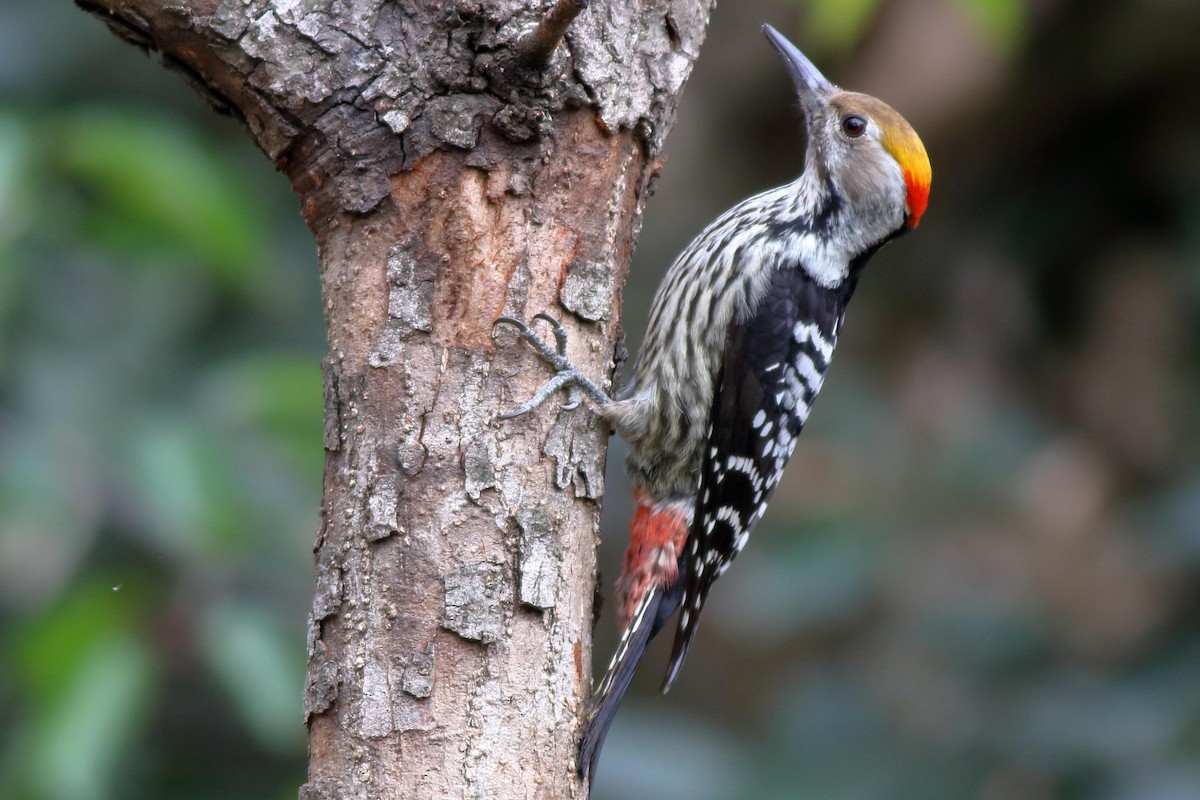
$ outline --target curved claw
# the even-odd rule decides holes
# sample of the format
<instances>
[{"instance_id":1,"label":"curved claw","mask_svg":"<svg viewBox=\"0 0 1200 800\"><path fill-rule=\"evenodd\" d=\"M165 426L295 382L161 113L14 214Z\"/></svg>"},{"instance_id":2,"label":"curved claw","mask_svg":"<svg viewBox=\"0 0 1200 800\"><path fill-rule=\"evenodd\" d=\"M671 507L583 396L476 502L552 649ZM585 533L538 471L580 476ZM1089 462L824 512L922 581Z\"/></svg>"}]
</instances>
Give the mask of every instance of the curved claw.
<instances>
[{"instance_id":1,"label":"curved claw","mask_svg":"<svg viewBox=\"0 0 1200 800\"><path fill-rule=\"evenodd\" d=\"M522 334L532 333L530 329L524 322L517 319L505 316L498 317L493 324L493 337L494 335L494 329L502 323L514 326Z\"/></svg>"},{"instance_id":2,"label":"curved claw","mask_svg":"<svg viewBox=\"0 0 1200 800\"><path fill-rule=\"evenodd\" d=\"M543 384L534 394L531 398L521 405L498 418L502 420L511 419L524 414L539 406L545 399L577 377L573 369L563 372L559 372Z\"/></svg>"},{"instance_id":3,"label":"curved claw","mask_svg":"<svg viewBox=\"0 0 1200 800\"><path fill-rule=\"evenodd\" d=\"M560 409L566 411L574 410L579 407L582 401L581 395L577 387L571 386L568 396L568 402L560 404Z\"/></svg>"},{"instance_id":4,"label":"curved claw","mask_svg":"<svg viewBox=\"0 0 1200 800\"><path fill-rule=\"evenodd\" d=\"M530 409L526 408L522 406L507 412L497 415L496 419L502 421L514 419L527 413Z\"/></svg>"},{"instance_id":5,"label":"curved claw","mask_svg":"<svg viewBox=\"0 0 1200 800\"><path fill-rule=\"evenodd\" d=\"M555 338L558 345L557 349L551 347L546 343L525 323L509 317L499 317L492 327L499 323L509 324L517 328L518 336L529 344L542 359L560 371L570 366L565 352L566 333L557 321L545 314L539 314L535 316L551 321L555 329Z\"/></svg>"},{"instance_id":6,"label":"curved claw","mask_svg":"<svg viewBox=\"0 0 1200 800\"><path fill-rule=\"evenodd\" d=\"M534 315L534 319L540 319L550 324L552 328L557 347L557 352L561 355L566 355L566 349L568 340L568 336L567 332L559 320L551 316L545 312L540 312Z\"/></svg>"},{"instance_id":7,"label":"curved claw","mask_svg":"<svg viewBox=\"0 0 1200 800\"><path fill-rule=\"evenodd\" d=\"M582 404L582 395L585 394L601 407L611 399L597 386L578 371L570 362L567 353L568 333L559 320L542 311L535 315L533 319L541 319L551 326L556 346L552 348L535 333L527 323L505 316L498 317L493 324L493 328L504 323L513 326L519 335L535 352L545 362L554 368L555 374L545 383L524 403L508 412L498 415L498 420L509 420L522 415L536 408L554 392L564 387L569 389L567 402L559 406L563 410L574 410Z\"/></svg>"}]
</instances>

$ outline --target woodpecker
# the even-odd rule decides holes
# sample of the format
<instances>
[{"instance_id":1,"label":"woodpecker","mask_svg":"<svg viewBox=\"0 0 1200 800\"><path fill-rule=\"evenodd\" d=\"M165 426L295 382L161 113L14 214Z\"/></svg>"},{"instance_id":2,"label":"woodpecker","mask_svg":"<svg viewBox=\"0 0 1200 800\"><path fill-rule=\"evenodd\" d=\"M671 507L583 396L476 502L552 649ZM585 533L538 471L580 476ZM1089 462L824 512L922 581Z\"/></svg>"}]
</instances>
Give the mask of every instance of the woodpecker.
<instances>
[{"instance_id":1,"label":"woodpecker","mask_svg":"<svg viewBox=\"0 0 1200 800\"><path fill-rule=\"evenodd\" d=\"M550 346L521 321L502 317L557 373L525 403L502 417L508 419L529 412L559 389L569 388L571 409L585 393L612 428L630 444L627 467L634 489L635 509L618 592L621 636L611 663L597 691L579 749L579 771L590 780L607 730L648 643L679 610L674 643L662 690L669 690L692 641L710 588L744 546L778 482L825 377L849 301L866 261L884 244L918 225L926 208L932 172L924 146L911 126L892 108L876 98L835 87L792 43L767 24L762 31L783 58L795 84L805 123L804 169L797 180L740 202L706 227L672 264L656 294L645 338L628 384L612 399L571 364L566 355L567 333L552 316L536 315L551 326L556 345Z\"/></svg>"}]
</instances>

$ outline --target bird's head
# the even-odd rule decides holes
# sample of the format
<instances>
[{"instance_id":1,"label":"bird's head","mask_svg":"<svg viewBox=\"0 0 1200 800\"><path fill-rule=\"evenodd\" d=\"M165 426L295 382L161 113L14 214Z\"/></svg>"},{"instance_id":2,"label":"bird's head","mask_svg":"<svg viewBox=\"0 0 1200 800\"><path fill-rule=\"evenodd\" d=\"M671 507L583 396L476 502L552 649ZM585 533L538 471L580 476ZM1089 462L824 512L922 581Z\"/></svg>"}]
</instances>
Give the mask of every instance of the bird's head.
<instances>
[{"instance_id":1,"label":"bird's head","mask_svg":"<svg viewBox=\"0 0 1200 800\"><path fill-rule=\"evenodd\" d=\"M902 230L917 227L926 208L932 172L926 150L914 130L900 114L883 102L868 95L844 91L827 80L805 55L772 27L764 24L763 31L782 56L796 85L807 126L806 173L828 184L866 240L886 238Z\"/></svg>"}]
</instances>

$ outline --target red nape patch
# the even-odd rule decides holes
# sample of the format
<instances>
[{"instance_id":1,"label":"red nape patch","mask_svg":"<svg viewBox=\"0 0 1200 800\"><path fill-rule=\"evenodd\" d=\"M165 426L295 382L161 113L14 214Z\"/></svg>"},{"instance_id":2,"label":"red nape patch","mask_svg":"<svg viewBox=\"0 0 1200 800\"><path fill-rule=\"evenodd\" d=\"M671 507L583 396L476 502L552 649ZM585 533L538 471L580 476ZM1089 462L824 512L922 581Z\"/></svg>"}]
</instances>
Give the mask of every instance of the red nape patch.
<instances>
[{"instance_id":1,"label":"red nape patch","mask_svg":"<svg viewBox=\"0 0 1200 800\"><path fill-rule=\"evenodd\" d=\"M635 509L631 524L630 543L626 551L622 575L618 581L620 628L625 629L645 595L653 587L664 588L672 584L678 576L678 558L686 541L688 530L688 516L686 508L680 503L660 503L641 490L634 492Z\"/></svg>"},{"instance_id":2,"label":"red nape patch","mask_svg":"<svg viewBox=\"0 0 1200 800\"><path fill-rule=\"evenodd\" d=\"M916 228L927 207L930 189L930 184L917 178L912 174L906 171L905 178L907 189L907 199L909 214L907 225L911 228Z\"/></svg>"}]
</instances>

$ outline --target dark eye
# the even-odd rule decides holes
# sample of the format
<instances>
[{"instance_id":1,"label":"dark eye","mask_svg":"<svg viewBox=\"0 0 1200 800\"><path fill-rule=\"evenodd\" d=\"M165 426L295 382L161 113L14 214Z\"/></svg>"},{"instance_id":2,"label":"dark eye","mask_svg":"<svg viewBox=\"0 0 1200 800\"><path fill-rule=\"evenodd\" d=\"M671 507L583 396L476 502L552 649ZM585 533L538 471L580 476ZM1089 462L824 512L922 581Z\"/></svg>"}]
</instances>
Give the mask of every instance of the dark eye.
<instances>
[{"instance_id":1,"label":"dark eye","mask_svg":"<svg viewBox=\"0 0 1200 800\"><path fill-rule=\"evenodd\" d=\"M845 135L850 138L857 138L863 135L867 126L867 122L863 117L856 115L848 115L841 120L842 129Z\"/></svg>"}]
</instances>

